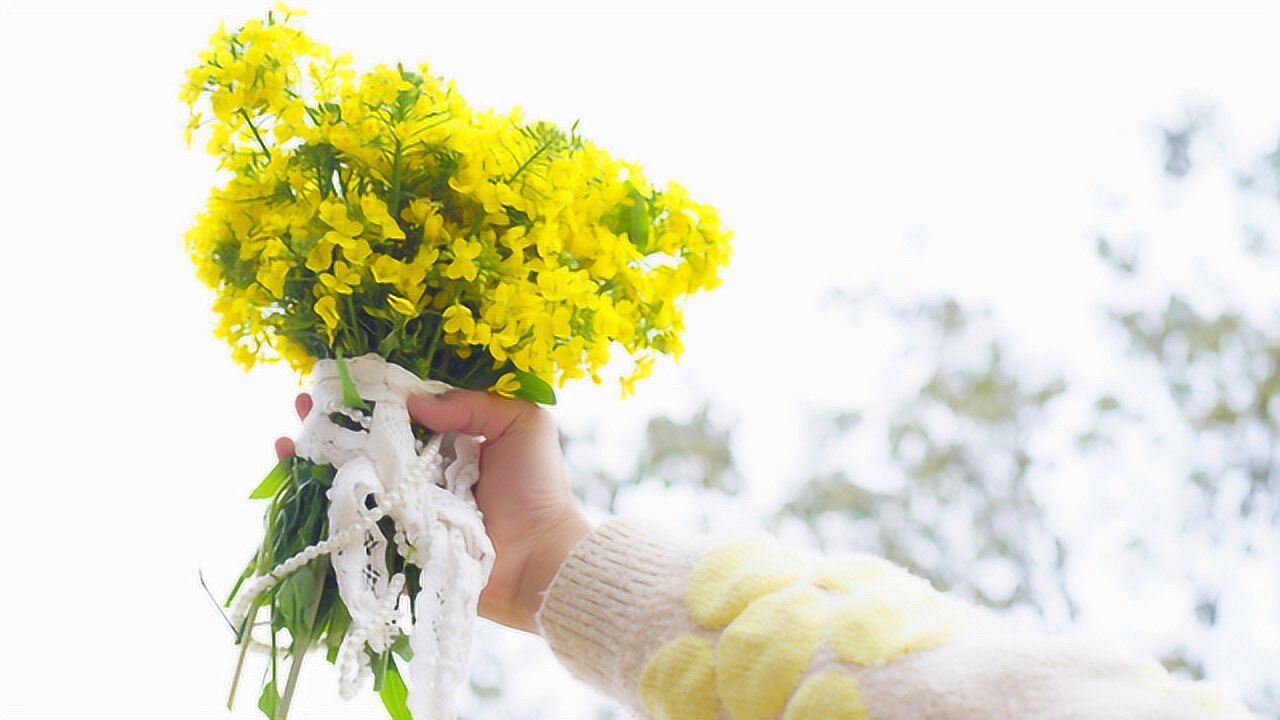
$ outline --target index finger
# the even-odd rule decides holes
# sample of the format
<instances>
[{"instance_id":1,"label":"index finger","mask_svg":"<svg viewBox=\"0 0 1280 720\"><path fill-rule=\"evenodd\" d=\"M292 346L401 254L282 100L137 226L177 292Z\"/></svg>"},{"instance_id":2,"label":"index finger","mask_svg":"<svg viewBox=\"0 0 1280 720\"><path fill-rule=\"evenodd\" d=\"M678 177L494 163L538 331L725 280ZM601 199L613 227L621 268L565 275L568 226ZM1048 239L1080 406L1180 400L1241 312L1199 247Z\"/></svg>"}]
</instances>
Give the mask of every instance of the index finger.
<instances>
[{"instance_id":1,"label":"index finger","mask_svg":"<svg viewBox=\"0 0 1280 720\"><path fill-rule=\"evenodd\" d=\"M528 415L534 406L525 400L498 397L482 391L470 390L454 390L442 395L417 395L409 398L407 405L411 418L435 432L457 432L475 436L482 435L489 440L497 439Z\"/></svg>"}]
</instances>

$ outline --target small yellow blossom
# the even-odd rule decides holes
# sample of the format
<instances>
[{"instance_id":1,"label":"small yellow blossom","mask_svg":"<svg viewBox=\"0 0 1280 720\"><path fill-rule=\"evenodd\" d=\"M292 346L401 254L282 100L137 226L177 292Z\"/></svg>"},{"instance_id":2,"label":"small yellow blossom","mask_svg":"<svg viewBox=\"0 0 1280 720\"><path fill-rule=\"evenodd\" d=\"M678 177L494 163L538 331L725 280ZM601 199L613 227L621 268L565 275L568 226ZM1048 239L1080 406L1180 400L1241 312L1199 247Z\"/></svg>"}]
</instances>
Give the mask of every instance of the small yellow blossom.
<instances>
[{"instance_id":1,"label":"small yellow blossom","mask_svg":"<svg viewBox=\"0 0 1280 720\"><path fill-rule=\"evenodd\" d=\"M454 240L452 247L453 260L445 271L445 276L450 279L465 279L469 281L475 280L478 272L478 267L474 261L482 251L482 245L478 242L459 238Z\"/></svg>"},{"instance_id":2,"label":"small yellow blossom","mask_svg":"<svg viewBox=\"0 0 1280 720\"><path fill-rule=\"evenodd\" d=\"M417 313L417 309L412 301L394 294L390 294L387 299L390 307L394 310L408 317L414 317Z\"/></svg>"},{"instance_id":3,"label":"small yellow blossom","mask_svg":"<svg viewBox=\"0 0 1280 720\"><path fill-rule=\"evenodd\" d=\"M336 293L347 295L351 294L355 286L359 285L361 276L346 263L342 261L336 261L330 273L322 273L319 277L321 283L329 290Z\"/></svg>"},{"instance_id":4,"label":"small yellow blossom","mask_svg":"<svg viewBox=\"0 0 1280 720\"><path fill-rule=\"evenodd\" d=\"M368 241L361 238L342 243L342 255L346 260L354 265L361 265L373 253L372 248Z\"/></svg>"},{"instance_id":5,"label":"small yellow blossom","mask_svg":"<svg viewBox=\"0 0 1280 720\"><path fill-rule=\"evenodd\" d=\"M322 221L343 235L350 237L358 236L364 229L363 224L349 218L346 204L336 200L327 200L320 205L319 216Z\"/></svg>"},{"instance_id":6,"label":"small yellow blossom","mask_svg":"<svg viewBox=\"0 0 1280 720\"><path fill-rule=\"evenodd\" d=\"M380 198L375 195L363 195L360 200L360 206L366 220L379 226L381 230L383 238L403 240L406 236L395 220L389 213L386 203Z\"/></svg>"},{"instance_id":7,"label":"small yellow blossom","mask_svg":"<svg viewBox=\"0 0 1280 720\"><path fill-rule=\"evenodd\" d=\"M307 12L305 9L286 7L283 2L277 2L273 9L274 11L283 15L286 19L290 17L300 17L305 16Z\"/></svg>"},{"instance_id":8,"label":"small yellow blossom","mask_svg":"<svg viewBox=\"0 0 1280 720\"><path fill-rule=\"evenodd\" d=\"M317 314L322 320L324 324L326 332L331 342L334 336L334 333L339 323L339 315L337 309L336 301L333 296L326 295L317 300L314 305L314 309Z\"/></svg>"},{"instance_id":9,"label":"small yellow blossom","mask_svg":"<svg viewBox=\"0 0 1280 720\"><path fill-rule=\"evenodd\" d=\"M332 266L333 260L333 252L335 245L328 237L319 239L315 246L308 252L305 263L306 268L314 272L319 272L327 270Z\"/></svg>"},{"instance_id":10,"label":"small yellow blossom","mask_svg":"<svg viewBox=\"0 0 1280 720\"><path fill-rule=\"evenodd\" d=\"M243 367L246 371L252 369L256 362L256 353L249 348L243 345L235 345L233 349L232 357L235 362Z\"/></svg>"},{"instance_id":11,"label":"small yellow blossom","mask_svg":"<svg viewBox=\"0 0 1280 720\"><path fill-rule=\"evenodd\" d=\"M504 397L514 397L516 392L521 388L520 383L515 373L508 372L499 377L489 389L489 391Z\"/></svg>"},{"instance_id":12,"label":"small yellow blossom","mask_svg":"<svg viewBox=\"0 0 1280 720\"><path fill-rule=\"evenodd\" d=\"M653 365L653 358L649 356L644 356L636 359L635 367L632 373L621 380L623 397L627 397L635 393L635 383L651 374Z\"/></svg>"},{"instance_id":13,"label":"small yellow blossom","mask_svg":"<svg viewBox=\"0 0 1280 720\"><path fill-rule=\"evenodd\" d=\"M474 332L475 322L470 309L464 306L455 304L446 309L443 315L443 328L445 332L460 334L466 336Z\"/></svg>"},{"instance_id":14,"label":"small yellow blossom","mask_svg":"<svg viewBox=\"0 0 1280 720\"><path fill-rule=\"evenodd\" d=\"M405 270L404 263L392 257L380 254L370 266L371 272L375 281L379 283L395 283L401 278Z\"/></svg>"},{"instance_id":15,"label":"small yellow blossom","mask_svg":"<svg viewBox=\"0 0 1280 720\"><path fill-rule=\"evenodd\" d=\"M445 219L439 213L435 204L427 199L415 199L401 211L401 217L411 224L421 227L424 239L428 241L437 241L445 238Z\"/></svg>"},{"instance_id":16,"label":"small yellow blossom","mask_svg":"<svg viewBox=\"0 0 1280 720\"><path fill-rule=\"evenodd\" d=\"M290 265L282 261L275 261L260 266L258 281L276 297L284 296L284 288L286 276L290 269Z\"/></svg>"}]
</instances>

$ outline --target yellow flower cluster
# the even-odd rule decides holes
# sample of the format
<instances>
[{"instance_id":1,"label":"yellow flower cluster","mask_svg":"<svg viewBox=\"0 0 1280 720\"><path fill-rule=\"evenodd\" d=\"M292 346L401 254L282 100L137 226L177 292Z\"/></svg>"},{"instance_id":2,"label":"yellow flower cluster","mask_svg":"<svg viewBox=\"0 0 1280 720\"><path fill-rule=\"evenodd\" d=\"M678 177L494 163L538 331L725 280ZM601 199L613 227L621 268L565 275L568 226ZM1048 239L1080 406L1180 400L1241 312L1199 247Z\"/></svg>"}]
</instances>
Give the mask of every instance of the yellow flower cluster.
<instances>
[{"instance_id":1,"label":"yellow flower cluster","mask_svg":"<svg viewBox=\"0 0 1280 720\"><path fill-rule=\"evenodd\" d=\"M713 287L730 254L730 233L721 227L715 208L693 201L677 183L657 191L634 164L618 160L575 133L545 122L526 122L518 109L505 114L473 110L454 86L419 64L416 71L380 66L357 77L349 56L336 57L288 22L300 13L279 6L265 20L248 22L233 34L220 28L189 73L180 97L192 108L188 132L209 126L208 150L233 177L214 192L185 239L200 278L217 291L218 330L243 365L281 357L304 374L317 358L375 352L418 373L455 384L545 400L551 385L589 375L595 382L618 346L635 360L623 388L649 372L657 355L679 355L683 297Z\"/></svg>"}]
</instances>

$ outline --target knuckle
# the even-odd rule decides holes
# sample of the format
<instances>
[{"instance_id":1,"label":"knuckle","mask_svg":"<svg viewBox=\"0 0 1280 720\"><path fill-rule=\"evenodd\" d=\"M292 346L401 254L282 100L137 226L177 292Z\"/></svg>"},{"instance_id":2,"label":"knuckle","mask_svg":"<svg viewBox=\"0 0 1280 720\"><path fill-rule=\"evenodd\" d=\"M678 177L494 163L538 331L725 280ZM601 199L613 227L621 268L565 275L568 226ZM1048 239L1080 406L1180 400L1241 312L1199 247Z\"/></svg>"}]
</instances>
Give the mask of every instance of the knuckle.
<instances>
[{"instance_id":1,"label":"knuckle","mask_svg":"<svg viewBox=\"0 0 1280 720\"><path fill-rule=\"evenodd\" d=\"M529 426L542 431L556 431L556 424L554 418L550 411L540 405L532 403L527 403L523 409L523 413Z\"/></svg>"}]
</instances>

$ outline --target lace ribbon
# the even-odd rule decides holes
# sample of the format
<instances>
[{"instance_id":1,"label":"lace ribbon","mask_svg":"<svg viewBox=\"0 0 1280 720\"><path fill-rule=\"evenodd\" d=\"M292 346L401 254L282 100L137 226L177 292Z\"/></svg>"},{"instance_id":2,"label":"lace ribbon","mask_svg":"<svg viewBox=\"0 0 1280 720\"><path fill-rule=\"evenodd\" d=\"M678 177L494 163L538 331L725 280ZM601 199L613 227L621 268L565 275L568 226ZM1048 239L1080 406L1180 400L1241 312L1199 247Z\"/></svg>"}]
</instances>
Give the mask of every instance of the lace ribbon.
<instances>
[{"instance_id":1,"label":"lace ribbon","mask_svg":"<svg viewBox=\"0 0 1280 720\"><path fill-rule=\"evenodd\" d=\"M373 353L345 361L359 395L374 405L371 415L344 406L336 361L320 360L313 371L313 406L295 443L297 456L336 467L337 473L329 492L329 537L247 584L231 613L238 627L257 596L308 561L329 553L341 598L353 620L337 656L341 697L352 698L369 674L367 648L384 653L399 633L408 634L413 655L408 667L409 706L416 717L426 720L455 718L455 689L466 679L479 593L487 582L495 555L471 491L479 476L479 438L453 434L432 436L425 445L413 437L405 401L414 394L440 394L451 388L443 383L425 380ZM420 589L410 612L403 573L391 576L385 563L387 540L376 523L385 516L393 520L396 553L421 570ZM348 429L329 419L335 412L359 424L361 430Z\"/></svg>"}]
</instances>

